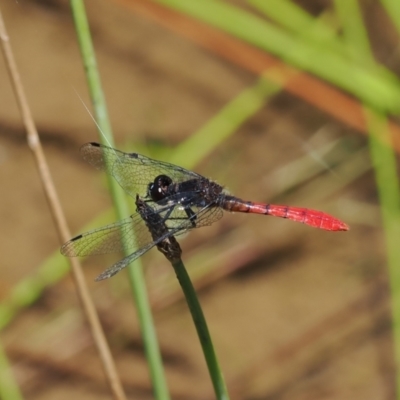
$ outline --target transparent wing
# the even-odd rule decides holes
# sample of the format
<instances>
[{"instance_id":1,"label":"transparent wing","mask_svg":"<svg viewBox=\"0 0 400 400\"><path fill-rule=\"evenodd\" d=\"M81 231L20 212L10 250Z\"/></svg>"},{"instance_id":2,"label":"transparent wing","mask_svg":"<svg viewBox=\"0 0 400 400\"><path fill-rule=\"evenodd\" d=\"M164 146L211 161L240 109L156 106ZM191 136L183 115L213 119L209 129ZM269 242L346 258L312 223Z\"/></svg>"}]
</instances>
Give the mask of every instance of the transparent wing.
<instances>
[{"instance_id":1,"label":"transparent wing","mask_svg":"<svg viewBox=\"0 0 400 400\"><path fill-rule=\"evenodd\" d=\"M113 276L126 267L135 260L144 254L157 244L153 241L146 246L141 248L123 259L114 264L96 277L95 281L100 281L109 278Z\"/></svg>"},{"instance_id":2,"label":"transparent wing","mask_svg":"<svg viewBox=\"0 0 400 400\"><path fill-rule=\"evenodd\" d=\"M137 197L136 204L138 208L138 215L145 224L148 232L153 240L146 245L135 252L116 263L110 267L97 277L96 282L111 277L127 266L136 259L156 245L159 246L161 242L168 241L175 233L179 233L179 227L171 230L168 229L161 215L153 210L154 209L145 202ZM166 248L166 246L161 246L160 248ZM179 244L178 246L180 251Z\"/></svg>"},{"instance_id":3,"label":"transparent wing","mask_svg":"<svg viewBox=\"0 0 400 400\"><path fill-rule=\"evenodd\" d=\"M157 176L163 174L169 176L175 184L195 178L205 178L193 172L172 164L152 159L136 153L125 153L115 149L96 143L87 143L81 147L81 153L84 160L98 169L105 170L113 176L124 190L130 195L135 198L137 194L142 197L146 197L149 183L152 183Z\"/></svg>"},{"instance_id":4,"label":"transparent wing","mask_svg":"<svg viewBox=\"0 0 400 400\"><path fill-rule=\"evenodd\" d=\"M140 215L134 213L132 216L121 221L81 234L73 238L64 244L61 248L61 253L66 256L86 256L103 254L116 252L131 251L135 251L149 244L152 240L151 236Z\"/></svg>"},{"instance_id":5,"label":"transparent wing","mask_svg":"<svg viewBox=\"0 0 400 400\"><path fill-rule=\"evenodd\" d=\"M85 233L78 235L67 242L61 247L61 254L69 257L98 255L117 252L130 251L135 252L154 244L155 238L153 238L141 215L137 213L125 219ZM159 236L163 238L173 235L176 236L194 228L209 225L222 217L223 211L219 208L204 208L195 212L193 222L189 220L185 211L176 206L171 211L168 218L164 220L164 218L170 209L165 209L161 212L155 212L155 215L165 224L165 228Z\"/></svg>"},{"instance_id":6,"label":"transparent wing","mask_svg":"<svg viewBox=\"0 0 400 400\"><path fill-rule=\"evenodd\" d=\"M96 278L96 282L113 276L155 246L172 236L177 236L182 234L191 229L211 224L223 216L223 211L219 208L204 208L195 212L195 225L187 217L186 213L176 206L171 213L171 217L164 222L162 213L154 213L156 223L162 224L155 227L157 234L151 233L148 227L143 220L143 216L138 213L121 221L84 233L73 238L62 246L61 253L66 256L86 256L104 254L114 252L133 251L130 255L115 263Z\"/></svg>"},{"instance_id":7,"label":"transparent wing","mask_svg":"<svg viewBox=\"0 0 400 400\"><path fill-rule=\"evenodd\" d=\"M174 235L178 235L188 230L205 226L209 226L218 220L223 217L223 210L219 207L200 207L202 208L196 206L190 207L190 212L184 208L177 205L172 210L169 214L169 216L166 220L166 224L169 230L173 230L177 229L179 231ZM165 211L159 214L166 216L166 212Z\"/></svg>"}]
</instances>

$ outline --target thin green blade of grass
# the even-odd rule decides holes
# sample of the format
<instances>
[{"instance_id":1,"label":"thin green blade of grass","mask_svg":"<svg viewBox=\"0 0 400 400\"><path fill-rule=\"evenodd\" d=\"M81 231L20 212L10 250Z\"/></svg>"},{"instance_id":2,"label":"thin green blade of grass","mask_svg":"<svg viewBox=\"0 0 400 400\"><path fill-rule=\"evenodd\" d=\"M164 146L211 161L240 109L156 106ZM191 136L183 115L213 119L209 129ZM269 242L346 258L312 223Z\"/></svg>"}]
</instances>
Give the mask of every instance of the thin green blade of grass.
<instances>
[{"instance_id":1,"label":"thin green blade of grass","mask_svg":"<svg viewBox=\"0 0 400 400\"><path fill-rule=\"evenodd\" d=\"M174 269L177 278L181 286L196 328L208 368L212 381L216 398L219 400L229 400L229 396L223 376L220 369L211 338L205 318L195 290L188 274L186 268L181 259L178 259L171 263Z\"/></svg>"},{"instance_id":2,"label":"thin green blade of grass","mask_svg":"<svg viewBox=\"0 0 400 400\"><path fill-rule=\"evenodd\" d=\"M204 0L200 2L189 2L185 0L152 0L154 1L192 16L233 35L253 45L276 55L286 61L300 68L310 72L349 92L363 101L379 109L395 114L400 111L400 84L398 80L394 82L380 77L351 62L345 58L326 49L322 46L314 46L307 42L302 41L300 37L295 37L260 18L236 7L217 0Z\"/></svg>"},{"instance_id":3,"label":"thin green blade of grass","mask_svg":"<svg viewBox=\"0 0 400 400\"><path fill-rule=\"evenodd\" d=\"M99 132L99 136L102 143L109 146L113 146L114 142L111 126L109 120L105 97L101 85L101 81L97 66L97 63L95 55L83 2L82 0L70 0L71 8L72 11L82 58L85 68L87 82L93 106L96 122ZM118 218L122 218L129 214L129 209L125 203L122 189L111 176L107 173L108 186L111 192L111 195L116 204L115 208Z\"/></svg>"},{"instance_id":4,"label":"thin green blade of grass","mask_svg":"<svg viewBox=\"0 0 400 400\"><path fill-rule=\"evenodd\" d=\"M391 293L391 305L394 347L395 352L394 356L396 364L396 387L397 399L400 399L400 267L400 248L399 244L400 232L400 195L399 180L396 170L396 159L394 151L390 144L390 134L388 129L387 120L384 115L371 110L366 110L367 121L369 133L370 152L374 170L381 210L382 219L384 231L388 264Z\"/></svg>"},{"instance_id":5,"label":"thin green blade of grass","mask_svg":"<svg viewBox=\"0 0 400 400\"><path fill-rule=\"evenodd\" d=\"M383 221L392 231L393 225L398 228L393 232L399 232L400 225L399 221L400 213L400 195L399 178L397 174L396 156L390 144L390 135L387 118L383 115L379 114L372 110L367 110L367 120L370 132L371 152L377 182L379 198L381 199ZM393 242L397 243L396 245L397 251L389 258L397 260L396 268L399 274L400 270L398 267L400 264L400 248L398 244L399 235L394 235ZM400 284L400 275L398 274L399 279L393 281ZM400 308L397 316L400 318Z\"/></svg>"},{"instance_id":6,"label":"thin green blade of grass","mask_svg":"<svg viewBox=\"0 0 400 400\"><path fill-rule=\"evenodd\" d=\"M143 274L141 263L138 261L128 267L129 274L133 295L138 312L138 316L143 338L145 351L149 364L149 368L155 396L158 400L169 400L170 398L165 376L160 352ZM93 106L101 140L105 145L113 145L113 139L111 127L108 116L107 108L102 88L88 23L85 10L84 5L82 0L70 0L76 31L80 48L90 94ZM118 219L122 219L130 214L129 209L122 190L117 183L108 175L108 186L110 190Z\"/></svg>"},{"instance_id":7,"label":"thin green blade of grass","mask_svg":"<svg viewBox=\"0 0 400 400\"><path fill-rule=\"evenodd\" d=\"M397 174L396 156L390 141L387 116L382 113L364 106L364 114L366 118L369 137L369 147L381 208L389 270L392 306L393 334L395 351L396 373L396 395L400 400L400 268L400 248L397 243L400 236L400 195L399 178ZM352 55L369 63L374 63L372 51L369 43L367 31L363 23L361 10L356 0L335 0L335 4L341 19L346 40L350 43L353 49L358 49L358 53Z\"/></svg>"}]
</instances>

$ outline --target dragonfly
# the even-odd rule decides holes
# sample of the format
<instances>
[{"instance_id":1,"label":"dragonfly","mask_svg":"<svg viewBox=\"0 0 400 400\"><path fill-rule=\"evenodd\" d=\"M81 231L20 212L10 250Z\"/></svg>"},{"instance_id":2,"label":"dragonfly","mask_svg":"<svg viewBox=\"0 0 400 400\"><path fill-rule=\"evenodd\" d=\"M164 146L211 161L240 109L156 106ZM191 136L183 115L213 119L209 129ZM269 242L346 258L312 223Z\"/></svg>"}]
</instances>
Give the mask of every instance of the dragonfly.
<instances>
[{"instance_id":1,"label":"dragonfly","mask_svg":"<svg viewBox=\"0 0 400 400\"><path fill-rule=\"evenodd\" d=\"M97 277L96 281L110 278L155 246L159 249L165 246L174 245L175 237L196 228L210 225L223 217L223 211L259 214L284 218L328 231L348 231L348 225L336 218L321 211L305 208L246 201L231 195L223 186L201 175L171 163L155 160L137 153L126 153L98 143L92 142L83 145L80 151L83 159L96 168L111 174L125 192L136 200L136 212L125 219L79 235L71 239L61 247L61 253L67 257L97 255L115 252L130 253L126 257L114 264Z\"/></svg>"}]
</instances>

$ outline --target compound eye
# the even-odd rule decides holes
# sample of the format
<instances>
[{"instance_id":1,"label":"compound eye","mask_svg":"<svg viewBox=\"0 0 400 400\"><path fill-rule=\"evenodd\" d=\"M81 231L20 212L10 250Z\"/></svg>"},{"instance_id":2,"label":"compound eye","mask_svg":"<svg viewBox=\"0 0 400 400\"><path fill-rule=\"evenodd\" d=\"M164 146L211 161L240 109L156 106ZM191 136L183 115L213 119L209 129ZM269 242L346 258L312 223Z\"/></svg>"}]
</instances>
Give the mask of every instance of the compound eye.
<instances>
[{"instance_id":1,"label":"compound eye","mask_svg":"<svg viewBox=\"0 0 400 400\"><path fill-rule=\"evenodd\" d=\"M168 194L168 188L171 184L173 180L169 177L165 175L160 175L155 178L153 183L149 185L148 191L150 196L152 200L156 202L165 198Z\"/></svg>"},{"instance_id":2,"label":"compound eye","mask_svg":"<svg viewBox=\"0 0 400 400\"><path fill-rule=\"evenodd\" d=\"M159 187L160 187L164 190L166 190L171 183L172 183L172 179L166 175L161 175L157 177L156 176L155 182L157 182Z\"/></svg>"}]
</instances>

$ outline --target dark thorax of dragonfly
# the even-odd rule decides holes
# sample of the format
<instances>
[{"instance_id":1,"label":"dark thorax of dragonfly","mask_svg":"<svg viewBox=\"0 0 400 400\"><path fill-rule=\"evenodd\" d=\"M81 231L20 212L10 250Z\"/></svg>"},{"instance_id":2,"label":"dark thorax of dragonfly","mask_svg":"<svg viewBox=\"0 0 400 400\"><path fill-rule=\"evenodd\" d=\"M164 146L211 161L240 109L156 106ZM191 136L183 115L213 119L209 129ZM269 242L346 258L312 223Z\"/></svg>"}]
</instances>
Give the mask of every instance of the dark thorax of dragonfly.
<instances>
[{"instance_id":1,"label":"dark thorax of dragonfly","mask_svg":"<svg viewBox=\"0 0 400 400\"><path fill-rule=\"evenodd\" d=\"M214 182L204 178L189 179L182 182L173 182L171 178L166 175L158 175L153 182L149 183L147 197L161 206L182 207L194 228L196 225L196 214L192 208L202 209L206 208L219 206L221 202L221 196L224 197L223 191L223 187Z\"/></svg>"}]
</instances>

